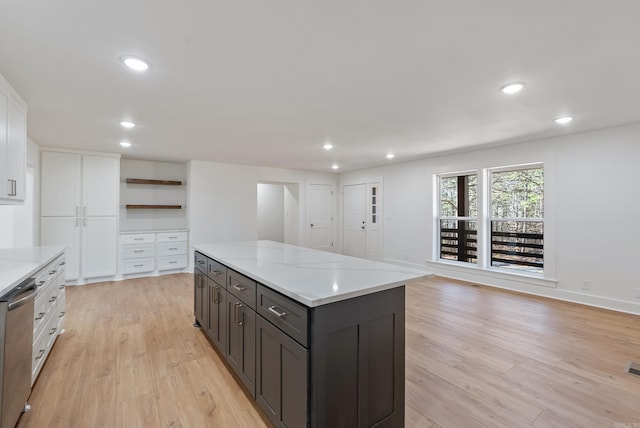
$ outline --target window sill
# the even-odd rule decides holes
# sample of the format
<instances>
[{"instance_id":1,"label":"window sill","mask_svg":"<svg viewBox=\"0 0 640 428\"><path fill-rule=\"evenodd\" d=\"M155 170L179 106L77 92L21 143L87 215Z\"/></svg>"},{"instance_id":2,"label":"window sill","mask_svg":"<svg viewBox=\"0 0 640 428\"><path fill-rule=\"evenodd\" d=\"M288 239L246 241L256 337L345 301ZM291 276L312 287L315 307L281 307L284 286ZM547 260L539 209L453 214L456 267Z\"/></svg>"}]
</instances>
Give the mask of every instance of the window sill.
<instances>
[{"instance_id":1,"label":"window sill","mask_svg":"<svg viewBox=\"0 0 640 428\"><path fill-rule=\"evenodd\" d=\"M529 285L540 286L551 288L557 288L558 281L554 279L545 278L540 275L534 274L529 274L510 272L493 268L482 268L474 265L445 261L438 261L426 260L425 264L431 267L440 274L444 275L448 272L452 274L458 273L467 274L494 280L517 282ZM476 282L483 282L479 280Z\"/></svg>"}]
</instances>

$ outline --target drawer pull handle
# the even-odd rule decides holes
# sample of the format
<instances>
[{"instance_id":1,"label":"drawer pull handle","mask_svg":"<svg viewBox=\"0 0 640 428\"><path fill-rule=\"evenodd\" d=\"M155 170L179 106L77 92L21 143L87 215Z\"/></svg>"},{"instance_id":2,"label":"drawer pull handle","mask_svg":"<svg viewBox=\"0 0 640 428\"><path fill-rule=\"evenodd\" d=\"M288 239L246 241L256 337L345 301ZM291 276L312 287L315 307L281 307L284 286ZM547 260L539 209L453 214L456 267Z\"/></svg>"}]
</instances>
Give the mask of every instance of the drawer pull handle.
<instances>
[{"instance_id":1,"label":"drawer pull handle","mask_svg":"<svg viewBox=\"0 0 640 428\"><path fill-rule=\"evenodd\" d=\"M67 264L65 263L67 262L63 261L61 263L60 261L60 266L63 266Z\"/></svg>"},{"instance_id":2,"label":"drawer pull handle","mask_svg":"<svg viewBox=\"0 0 640 428\"><path fill-rule=\"evenodd\" d=\"M57 328L58 327L54 327L50 330L52 331L48 334L51 335L52 335L56 332Z\"/></svg>"},{"instance_id":3,"label":"drawer pull handle","mask_svg":"<svg viewBox=\"0 0 640 428\"><path fill-rule=\"evenodd\" d=\"M38 286L40 286L46 282L43 280L38 282Z\"/></svg>"},{"instance_id":4,"label":"drawer pull handle","mask_svg":"<svg viewBox=\"0 0 640 428\"><path fill-rule=\"evenodd\" d=\"M134 238L134 241L140 241L144 240L144 238Z\"/></svg>"},{"instance_id":5,"label":"drawer pull handle","mask_svg":"<svg viewBox=\"0 0 640 428\"><path fill-rule=\"evenodd\" d=\"M206 263L204 262L205 261L199 260L196 262L200 265L204 265Z\"/></svg>"},{"instance_id":6,"label":"drawer pull handle","mask_svg":"<svg viewBox=\"0 0 640 428\"><path fill-rule=\"evenodd\" d=\"M169 251L174 251L178 250L178 248L172 247L173 248L168 248Z\"/></svg>"},{"instance_id":7,"label":"drawer pull handle","mask_svg":"<svg viewBox=\"0 0 640 428\"><path fill-rule=\"evenodd\" d=\"M61 318L65 316L66 312L64 311L62 311L59 316Z\"/></svg>"},{"instance_id":8,"label":"drawer pull handle","mask_svg":"<svg viewBox=\"0 0 640 428\"><path fill-rule=\"evenodd\" d=\"M271 306L267 309L272 313L274 314L279 318L283 318L286 316L286 312L279 312L276 308L276 306Z\"/></svg>"},{"instance_id":9,"label":"drawer pull handle","mask_svg":"<svg viewBox=\"0 0 640 428\"><path fill-rule=\"evenodd\" d=\"M216 270L212 271L213 274L217 276L223 275L222 274L222 272L218 270Z\"/></svg>"},{"instance_id":10,"label":"drawer pull handle","mask_svg":"<svg viewBox=\"0 0 640 428\"><path fill-rule=\"evenodd\" d=\"M59 288L61 290L65 288L65 286L64 285L60 285Z\"/></svg>"},{"instance_id":11,"label":"drawer pull handle","mask_svg":"<svg viewBox=\"0 0 640 428\"><path fill-rule=\"evenodd\" d=\"M49 274L52 275L56 273L58 271L54 269L55 270L50 271Z\"/></svg>"},{"instance_id":12,"label":"drawer pull handle","mask_svg":"<svg viewBox=\"0 0 640 428\"><path fill-rule=\"evenodd\" d=\"M55 302L55 301L57 298L57 296L53 296L49 299L49 303L51 303Z\"/></svg>"},{"instance_id":13,"label":"drawer pull handle","mask_svg":"<svg viewBox=\"0 0 640 428\"><path fill-rule=\"evenodd\" d=\"M134 264L133 267L142 267L145 265L141 264Z\"/></svg>"},{"instance_id":14,"label":"drawer pull handle","mask_svg":"<svg viewBox=\"0 0 640 428\"><path fill-rule=\"evenodd\" d=\"M175 261L169 261L168 264L177 264L178 262L174 260Z\"/></svg>"},{"instance_id":15,"label":"drawer pull handle","mask_svg":"<svg viewBox=\"0 0 640 428\"><path fill-rule=\"evenodd\" d=\"M177 236L169 236L168 239L177 239Z\"/></svg>"},{"instance_id":16,"label":"drawer pull handle","mask_svg":"<svg viewBox=\"0 0 640 428\"><path fill-rule=\"evenodd\" d=\"M245 288L247 287L242 287L238 284L235 284L231 286L236 290L241 292L247 289Z\"/></svg>"},{"instance_id":17,"label":"drawer pull handle","mask_svg":"<svg viewBox=\"0 0 640 428\"><path fill-rule=\"evenodd\" d=\"M34 358L36 359L34 360L37 360L43 357L43 356L45 352L44 348L43 350L42 348L39 352L38 356Z\"/></svg>"},{"instance_id":18,"label":"drawer pull handle","mask_svg":"<svg viewBox=\"0 0 640 428\"><path fill-rule=\"evenodd\" d=\"M135 250L132 252L137 253L142 253L145 251L143 250Z\"/></svg>"},{"instance_id":19,"label":"drawer pull handle","mask_svg":"<svg viewBox=\"0 0 640 428\"><path fill-rule=\"evenodd\" d=\"M43 318L45 314L45 312L39 312L38 317L35 318L36 321L43 319Z\"/></svg>"}]
</instances>

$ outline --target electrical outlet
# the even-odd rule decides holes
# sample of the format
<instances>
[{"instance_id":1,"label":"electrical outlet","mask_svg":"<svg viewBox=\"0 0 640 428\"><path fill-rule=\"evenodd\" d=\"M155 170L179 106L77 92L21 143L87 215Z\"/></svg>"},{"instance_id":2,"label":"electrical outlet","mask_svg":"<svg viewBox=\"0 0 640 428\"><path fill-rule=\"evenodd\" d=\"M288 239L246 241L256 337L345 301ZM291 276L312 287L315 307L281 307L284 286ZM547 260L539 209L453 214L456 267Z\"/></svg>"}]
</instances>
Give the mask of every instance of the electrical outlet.
<instances>
[{"instance_id":1,"label":"electrical outlet","mask_svg":"<svg viewBox=\"0 0 640 428\"><path fill-rule=\"evenodd\" d=\"M583 282L582 289L585 290L591 290L591 281L589 280L584 280Z\"/></svg>"}]
</instances>

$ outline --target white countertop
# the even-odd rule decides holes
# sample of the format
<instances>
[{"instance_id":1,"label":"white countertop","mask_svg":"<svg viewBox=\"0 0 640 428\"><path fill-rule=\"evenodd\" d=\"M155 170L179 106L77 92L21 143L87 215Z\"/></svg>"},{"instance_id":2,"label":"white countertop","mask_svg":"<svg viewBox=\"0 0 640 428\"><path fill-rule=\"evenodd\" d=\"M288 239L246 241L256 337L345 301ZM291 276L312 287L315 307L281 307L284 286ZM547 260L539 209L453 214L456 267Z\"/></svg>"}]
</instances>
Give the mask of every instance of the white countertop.
<instances>
[{"instance_id":1,"label":"white countertop","mask_svg":"<svg viewBox=\"0 0 640 428\"><path fill-rule=\"evenodd\" d=\"M14 248L0 249L0 296L4 294L34 274L40 269L63 253L65 248L64 246L50 246L46 247Z\"/></svg>"},{"instance_id":2,"label":"white countertop","mask_svg":"<svg viewBox=\"0 0 640 428\"><path fill-rule=\"evenodd\" d=\"M194 249L243 274L309 307L313 307L389 289L403 285L412 280L434 275L429 272L386 263L363 259L270 241L249 241L243 242L205 244L193 245Z\"/></svg>"}]
</instances>

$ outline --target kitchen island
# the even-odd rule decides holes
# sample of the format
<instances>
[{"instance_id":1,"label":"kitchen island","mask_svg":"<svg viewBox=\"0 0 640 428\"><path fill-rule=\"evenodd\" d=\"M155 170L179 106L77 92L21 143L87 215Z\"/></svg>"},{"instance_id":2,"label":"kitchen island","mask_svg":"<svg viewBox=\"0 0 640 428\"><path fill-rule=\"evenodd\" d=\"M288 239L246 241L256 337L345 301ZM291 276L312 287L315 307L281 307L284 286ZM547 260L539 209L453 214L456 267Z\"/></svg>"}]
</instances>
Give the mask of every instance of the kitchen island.
<instances>
[{"instance_id":1,"label":"kitchen island","mask_svg":"<svg viewBox=\"0 0 640 428\"><path fill-rule=\"evenodd\" d=\"M201 326L246 389L276 426L299 427L404 427L405 283L431 274L424 271L269 241L243 242L195 245L194 296L195 325Z\"/></svg>"}]
</instances>

